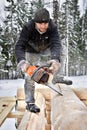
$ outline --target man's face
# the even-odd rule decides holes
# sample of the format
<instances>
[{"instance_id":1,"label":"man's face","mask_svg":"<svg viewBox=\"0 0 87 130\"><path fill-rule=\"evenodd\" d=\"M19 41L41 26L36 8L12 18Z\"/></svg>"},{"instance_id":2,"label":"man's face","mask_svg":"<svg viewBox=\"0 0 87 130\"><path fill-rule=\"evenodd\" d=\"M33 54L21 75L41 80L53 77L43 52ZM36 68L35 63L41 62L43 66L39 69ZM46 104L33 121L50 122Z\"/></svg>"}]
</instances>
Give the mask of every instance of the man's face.
<instances>
[{"instance_id":1,"label":"man's face","mask_svg":"<svg viewBox=\"0 0 87 130\"><path fill-rule=\"evenodd\" d=\"M43 33L46 32L49 25L49 23L36 23L35 21L35 25L38 30Z\"/></svg>"}]
</instances>

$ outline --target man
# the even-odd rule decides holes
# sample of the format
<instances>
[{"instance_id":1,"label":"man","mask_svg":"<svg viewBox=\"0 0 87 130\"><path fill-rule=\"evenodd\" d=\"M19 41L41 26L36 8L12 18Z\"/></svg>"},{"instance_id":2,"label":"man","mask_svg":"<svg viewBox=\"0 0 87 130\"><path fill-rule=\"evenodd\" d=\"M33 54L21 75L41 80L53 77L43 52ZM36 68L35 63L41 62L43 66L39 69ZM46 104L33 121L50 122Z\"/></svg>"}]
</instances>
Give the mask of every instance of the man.
<instances>
[{"instance_id":1,"label":"man","mask_svg":"<svg viewBox=\"0 0 87 130\"><path fill-rule=\"evenodd\" d=\"M51 67L49 68L53 74L54 76L56 72L57 72L61 65L60 63L61 45L59 38L59 36L58 32L57 27L50 18L50 16L48 10L44 8L37 10L34 16L34 19L30 20L29 23L25 24L20 34L19 40L18 41L15 47L15 53L18 64L18 67L21 68L22 72L25 72L28 65L39 65L49 62L47 63L51 63ZM35 113L40 112L40 111L39 107L35 105L34 92L35 87L34 82L35 81L32 81L30 76L26 76L25 80L25 84L24 86L25 90L26 102L27 104L26 109L30 111Z\"/></svg>"}]
</instances>

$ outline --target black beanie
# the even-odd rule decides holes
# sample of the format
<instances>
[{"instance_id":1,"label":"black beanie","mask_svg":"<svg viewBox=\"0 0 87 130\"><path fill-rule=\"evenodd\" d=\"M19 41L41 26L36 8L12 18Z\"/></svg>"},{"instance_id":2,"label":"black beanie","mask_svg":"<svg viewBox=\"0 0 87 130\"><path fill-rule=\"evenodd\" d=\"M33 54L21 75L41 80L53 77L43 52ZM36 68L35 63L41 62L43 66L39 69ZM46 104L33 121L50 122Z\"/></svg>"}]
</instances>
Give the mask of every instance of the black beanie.
<instances>
[{"instance_id":1,"label":"black beanie","mask_svg":"<svg viewBox=\"0 0 87 130\"><path fill-rule=\"evenodd\" d=\"M46 23L44 22L49 22L50 17L49 13L47 9L44 8L42 9L37 10L34 16L34 21L38 23L44 23L42 22Z\"/></svg>"}]
</instances>

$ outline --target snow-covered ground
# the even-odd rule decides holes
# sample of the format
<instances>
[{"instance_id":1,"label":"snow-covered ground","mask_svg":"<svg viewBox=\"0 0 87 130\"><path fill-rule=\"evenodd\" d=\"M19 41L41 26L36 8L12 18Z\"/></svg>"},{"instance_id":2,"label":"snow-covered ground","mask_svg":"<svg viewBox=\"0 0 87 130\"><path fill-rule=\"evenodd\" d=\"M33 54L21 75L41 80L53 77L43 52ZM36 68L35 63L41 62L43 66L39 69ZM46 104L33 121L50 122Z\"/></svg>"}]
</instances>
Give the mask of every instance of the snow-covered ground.
<instances>
[{"instance_id":1,"label":"snow-covered ground","mask_svg":"<svg viewBox=\"0 0 87 130\"><path fill-rule=\"evenodd\" d=\"M0 96L15 96L17 91L18 86L19 87L23 87L24 83L24 79L18 79L14 80L0 80ZM87 87L87 75L85 76L81 76L69 77L69 80L70 78L73 82L72 86L75 87L84 87L82 86ZM7 129L12 130L16 130L15 125L15 121L17 120L13 119L6 119L6 120L0 128L0 130L6 130Z\"/></svg>"},{"instance_id":2,"label":"snow-covered ground","mask_svg":"<svg viewBox=\"0 0 87 130\"><path fill-rule=\"evenodd\" d=\"M69 77L69 80L70 78L73 82L72 86L75 87L87 87L87 75L83 76L79 76Z\"/></svg>"},{"instance_id":3,"label":"snow-covered ground","mask_svg":"<svg viewBox=\"0 0 87 130\"><path fill-rule=\"evenodd\" d=\"M15 96L16 95L16 91L18 87L23 87L24 83L24 79L18 79L14 80L0 80L0 96Z\"/></svg>"}]
</instances>

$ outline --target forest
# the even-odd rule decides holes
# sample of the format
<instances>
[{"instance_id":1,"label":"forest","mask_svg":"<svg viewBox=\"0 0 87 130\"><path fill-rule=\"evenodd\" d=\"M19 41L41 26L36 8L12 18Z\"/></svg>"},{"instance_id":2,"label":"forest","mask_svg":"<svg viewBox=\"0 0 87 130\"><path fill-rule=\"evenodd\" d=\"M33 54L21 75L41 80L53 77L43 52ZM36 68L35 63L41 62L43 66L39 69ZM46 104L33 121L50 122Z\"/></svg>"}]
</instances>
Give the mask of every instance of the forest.
<instances>
[{"instance_id":1,"label":"forest","mask_svg":"<svg viewBox=\"0 0 87 130\"><path fill-rule=\"evenodd\" d=\"M60 7L60 3L58 0L48 1L48 2L44 0L33 0L29 1L23 0L6 0L6 4L4 8L5 16L5 20L3 21L3 25L0 24L0 79L12 79L16 78L17 73L16 69L17 65L14 53L14 48L19 36L21 30L24 24L25 23L29 21L29 20L33 18L34 13L38 8L43 7L47 8L51 13L51 17L57 25L59 30L60 38L62 46L62 55L61 53L62 64L64 75L71 76L83 75L87 75L87 5L82 16L81 17L78 4L78 0L65 0L65 3L64 1Z\"/></svg>"}]
</instances>

